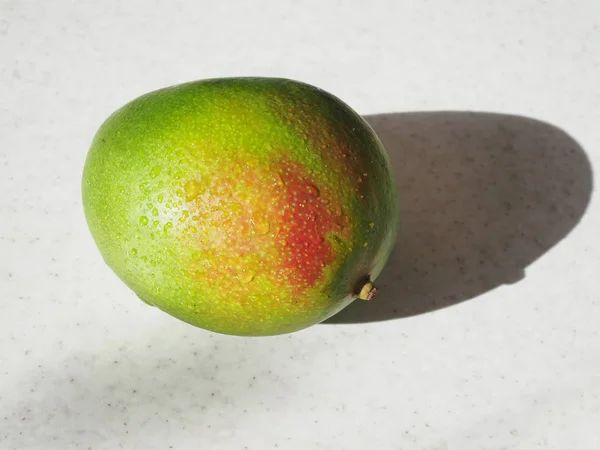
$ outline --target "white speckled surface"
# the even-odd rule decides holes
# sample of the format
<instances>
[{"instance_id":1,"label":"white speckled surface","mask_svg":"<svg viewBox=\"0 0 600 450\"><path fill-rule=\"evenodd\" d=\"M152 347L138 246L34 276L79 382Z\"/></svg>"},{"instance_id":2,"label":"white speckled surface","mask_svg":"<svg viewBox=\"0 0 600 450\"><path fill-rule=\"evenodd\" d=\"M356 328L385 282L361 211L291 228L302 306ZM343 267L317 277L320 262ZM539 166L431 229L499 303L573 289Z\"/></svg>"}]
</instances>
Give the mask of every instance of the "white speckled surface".
<instances>
[{"instance_id":1,"label":"white speckled surface","mask_svg":"<svg viewBox=\"0 0 600 450\"><path fill-rule=\"evenodd\" d=\"M431 1L305 2L299 7L287 1L24 1L0 0L0 449L250 449L578 449L600 449L600 241L600 206L592 191L594 169L600 164L600 1ZM403 199L403 227L399 244L380 282L382 290L375 303L354 305L327 323L286 337L246 339L216 335L188 326L140 302L104 265L87 230L81 209L79 181L90 138L107 115L125 102L149 90L193 79L237 75L285 76L313 83L336 94L367 116L391 152Z\"/></svg>"}]
</instances>

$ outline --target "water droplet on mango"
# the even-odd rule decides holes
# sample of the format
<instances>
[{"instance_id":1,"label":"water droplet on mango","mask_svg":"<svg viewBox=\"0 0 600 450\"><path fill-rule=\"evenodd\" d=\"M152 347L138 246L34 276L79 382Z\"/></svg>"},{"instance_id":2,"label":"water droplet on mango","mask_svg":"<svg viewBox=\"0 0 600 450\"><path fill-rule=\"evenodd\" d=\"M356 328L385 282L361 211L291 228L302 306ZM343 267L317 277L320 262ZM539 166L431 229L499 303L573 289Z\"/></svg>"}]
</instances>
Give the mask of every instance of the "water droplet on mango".
<instances>
[{"instance_id":1,"label":"water droplet on mango","mask_svg":"<svg viewBox=\"0 0 600 450\"><path fill-rule=\"evenodd\" d=\"M270 230L270 225L269 220L259 215L255 214L252 219L252 223L254 227L255 234L258 236L262 236L267 234Z\"/></svg>"},{"instance_id":2,"label":"water droplet on mango","mask_svg":"<svg viewBox=\"0 0 600 450\"><path fill-rule=\"evenodd\" d=\"M309 242L314 245L318 245L324 242L324 237L320 236L309 236L308 239Z\"/></svg>"},{"instance_id":3,"label":"water droplet on mango","mask_svg":"<svg viewBox=\"0 0 600 450\"><path fill-rule=\"evenodd\" d=\"M307 184L306 187L306 192L310 195L314 197L319 197L320 193L319 189L314 185L312 184Z\"/></svg>"},{"instance_id":4,"label":"water droplet on mango","mask_svg":"<svg viewBox=\"0 0 600 450\"><path fill-rule=\"evenodd\" d=\"M238 277L239 281L244 284L247 284L253 281L255 277L255 273L253 272L245 272L247 273L239 274Z\"/></svg>"},{"instance_id":5,"label":"water droplet on mango","mask_svg":"<svg viewBox=\"0 0 600 450\"><path fill-rule=\"evenodd\" d=\"M157 166L153 167L150 173L151 178L155 178L159 175L161 170L160 166Z\"/></svg>"},{"instance_id":6,"label":"water droplet on mango","mask_svg":"<svg viewBox=\"0 0 600 450\"><path fill-rule=\"evenodd\" d=\"M163 229L163 233L165 237L167 236L170 229L173 228L173 224L170 222L168 222L164 225Z\"/></svg>"},{"instance_id":7,"label":"water droplet on mango","mask_svg":"<svg viewBox=\"0 0 600 450\"><path fill-rule=\"evenodd\" d=\"M154 208L152 211L152 215L154 216L158 216L159 213L157 208Z\"/></svg>"},{"instance_id":8,"label":"water droplet on mango","mask_svg":"<svg viewBox=\"0 0 600 450\"><path fill-rule=\"evenodd\" d=\"M140 224L145 226L146 225L147 225L149 221L147 217L145 216L141 216L139 220Z\"/></svg>"},{"instance_id":9,"label":"water droplet on mango","mask_svg":"<svg viewBox=\"0 0 600 450\"><path fill-rule=\"evenodd\" d=\"M194 180L191 180L186 183L184 187L186 201L191 201L193 200L200 194L201 190L201 184Z\"/></svg>"},{"instance_id":10,"label":"water droplet on mango","mask_svg":"<svg viewBox=\"0 0 600 450\"><path fill-rule=\"evenodd\" d=\"M277 172L275 178L276 184L280 186L280 187L284 187L285 185L285 181L281 173L282 172Z\"/></svg>"}]
</instances>

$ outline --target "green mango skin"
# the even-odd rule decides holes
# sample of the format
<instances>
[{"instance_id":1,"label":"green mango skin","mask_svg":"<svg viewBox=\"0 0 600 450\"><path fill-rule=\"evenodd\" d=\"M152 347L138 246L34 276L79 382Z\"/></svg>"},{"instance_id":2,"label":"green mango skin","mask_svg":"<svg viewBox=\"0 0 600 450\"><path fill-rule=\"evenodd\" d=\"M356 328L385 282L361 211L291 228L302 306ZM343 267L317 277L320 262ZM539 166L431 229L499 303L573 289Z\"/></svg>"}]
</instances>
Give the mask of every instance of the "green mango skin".
<instances>
[{"instance_id":1,"label":"green mango skin","mask_svg":"<svg viewBox=\"0 0 600 450\"><path fill-rule=\"evenodd\" d=\"M84 166L82 185L83 206L89 229L108 267L145 302L195 326L221 333L246 336L273 335L294 332L325 320L354 300L365 283L378 277L394 246L398 225L398 202L395 182L385 149L369 125L339 98L312 86L291 80L274 78L226 78L196 81L151 92L136 99L114 112L101 126L94 138Z\"/></svg>"}]
</instances>

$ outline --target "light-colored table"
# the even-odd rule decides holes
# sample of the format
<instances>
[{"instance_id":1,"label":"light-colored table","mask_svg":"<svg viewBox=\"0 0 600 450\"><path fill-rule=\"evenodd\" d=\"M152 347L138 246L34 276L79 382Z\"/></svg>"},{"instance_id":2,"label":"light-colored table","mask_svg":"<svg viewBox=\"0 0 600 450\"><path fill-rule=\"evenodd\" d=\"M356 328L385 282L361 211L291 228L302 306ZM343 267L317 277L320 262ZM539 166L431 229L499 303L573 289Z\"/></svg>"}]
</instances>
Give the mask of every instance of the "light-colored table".
<instances>
[{"instance_id":1,"label":"light-colored table","mask_svg":"<svg viewBox=\"0 0 600 450\"><path fill-rule=\"evenodd\" d=\"M129 449L141 450L178 449L378 449L600 449L600 207L593 191L594 169L600 162L600 5L599 1L367 1L363 2L213 1L0 1L0 450ZM381 293L375 302L355 304L326 323L289 336L248 339L217 335L187 325L140 302L103 263L87 229L80 201L80 174L90 139L106 116L127 101L150 90L194 79L237 75L281 76L307 81L338 95L367 117L388 148L399 180L403 224L398 245L380 282Z\"/></svg>"}]
</instances>

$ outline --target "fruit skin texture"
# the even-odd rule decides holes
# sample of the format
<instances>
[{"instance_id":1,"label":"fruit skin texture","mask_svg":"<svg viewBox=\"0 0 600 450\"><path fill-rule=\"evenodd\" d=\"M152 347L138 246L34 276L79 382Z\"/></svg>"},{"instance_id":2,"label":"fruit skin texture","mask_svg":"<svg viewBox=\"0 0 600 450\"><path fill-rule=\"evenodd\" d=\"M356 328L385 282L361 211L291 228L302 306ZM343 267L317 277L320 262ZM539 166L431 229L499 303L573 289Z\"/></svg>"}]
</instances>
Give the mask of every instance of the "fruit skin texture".
<instances>
[{"instance_id":1,"label":"fruit skin texture","mask_svg":"<svg viewBox=\"0 0 600 450\"><path fill-rule=\"evenodd\" d=\"M398 224L398 204L395 182L385 150L370 126L343 101L313 86L291 80L272 78L226 78L196 81L155 91L137 98L112 114L101 126L94 138L85 163L82 183L83 207L90 231L106 263L143 301L195 326L222 333L248 336L271 335L292 332L325 320L353 301L365 283L378 277L394 245Z\"/></svg>"}]
</instances>

